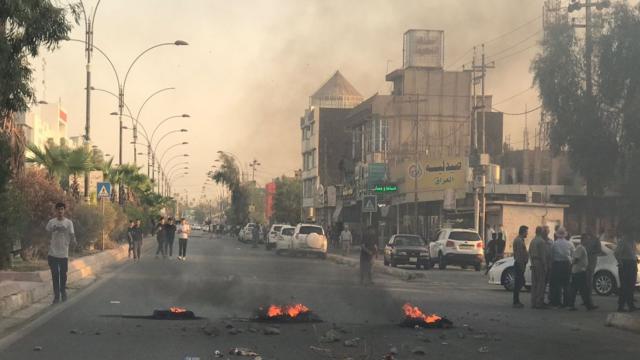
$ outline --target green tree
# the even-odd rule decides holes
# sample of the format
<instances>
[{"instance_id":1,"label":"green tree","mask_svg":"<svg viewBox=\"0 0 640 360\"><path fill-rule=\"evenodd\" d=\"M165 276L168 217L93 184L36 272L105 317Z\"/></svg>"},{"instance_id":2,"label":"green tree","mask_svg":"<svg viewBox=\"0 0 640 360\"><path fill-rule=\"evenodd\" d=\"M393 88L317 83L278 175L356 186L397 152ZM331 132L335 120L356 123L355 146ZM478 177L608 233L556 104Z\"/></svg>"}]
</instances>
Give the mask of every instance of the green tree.
<instances>
[{"instance_id":1,"label":"green tree","mask_svg":"<svg viewBox=\"0 0 640 360\"><path fill-rule=\"evenodd\" d=\"M34 100L35 96L31 84L33 70L30 63L30 58L36 57L42 49L50 51L54 50L60 41L66 39L72 25L67 15L71 14L73 19L77 22L79 13L77 4L64 8L55 5L49 0L0 0L0 78L2 82L0 89L0 124L13 113L25 111Z\"/></svg>"},{"instance_id":2,"label":"green tree","mask_svg":"<svg viewBox=\"0 0 640 360\"><path fill-rule=\"evenodd\" d=\"M241 225L248 222L249 218L249 195L247 187L241 183L240 175L240 171L234 159L226 154L222 153L218 156L221 164L215 172L210 173L210 176L216 183L225 185L231 193L231 205L227 212L227 221L233 225Z\"/></svg>"},{"instance_id":3,"label":"green tree","mask_svg":"<svg viewBox=\"0 0 640 360\"><path fill-rule=\"evenodd\" d=\"M301 179L297 178L285 177L284 176L275 180L276 188L276 192L274 198L274 212L273 216L275 221L281 223L296 224L302 221L301 217L302 197L302 184Z\"/></svg>"},{"instance_id":4,"label":"green tree","mask_svg":"<svg viewBox=\"0 0 640 360\"><path fill-rule=\"evenodd\" d=\"M542 105L551 118L550 139L551 147L556 154L562 151L567 151L572 168L580 173L586 182L587 200L587 222L591 228L594 224L594 197L601 196L612 179L612 175L616 168L618 153L616 133L604 115L608 109L603 105L601 89L597 86L594 87L594 94L589 94L586 87L586 70L584 52L584 43L578 38L575 28L565 20L549 26L541 43L541 53L537 55L532 64L535 82L539 88ZM599 79L598 72L593 71L594 82L598 83ZM594 34L594 41L598 41L600 34ZM594 63L598 63L600 59L596 59Z\"/></svg>"}]
</instances>

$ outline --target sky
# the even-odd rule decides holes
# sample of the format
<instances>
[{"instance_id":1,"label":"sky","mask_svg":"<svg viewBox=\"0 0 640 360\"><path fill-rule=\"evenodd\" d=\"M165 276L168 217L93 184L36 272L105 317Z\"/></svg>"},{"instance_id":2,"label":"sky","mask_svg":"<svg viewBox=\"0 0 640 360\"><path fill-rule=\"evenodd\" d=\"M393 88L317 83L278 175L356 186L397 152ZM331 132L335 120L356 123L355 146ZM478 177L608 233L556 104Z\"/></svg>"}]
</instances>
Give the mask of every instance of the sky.
<instances>
[{"instance_id":1,"label":"sky","mask_svg":"<svg viewBox=\"0 0 640 360\"><path fill-rule=\"evenodd\" d=\"M391 87L384 81L385 73L401 66L403 32L412 28L445 30L445 69L456 70L471 62L472 47L485 43L488 60L495 60L495 68L488 72L486 92L494 96L495 107L505 112L517 113L537 107L540 102L532 83L530 64L537 51L542 29L542 0L181 0L102 0L97 11L93 43L108 55L122 79L133 59L150 46L179 39L189 42L189 46L164 46L148 52L132 68L125 87L125 101L135 113L147 97L159 89L173 86L177 89L159 94L147 103L139 119L150 134L161 120L173 115L187 113L192 117L169 120L159 128L158 134L185 127L189 132L169 135L159 146L158 154L177 142L188 141L188 145L176 147L168 152L165 160L179 153L189 153L189 175L175 181L173 190L198 195L219 149L234 153L246 164L256 159L261 163L255 178L262 184L282 174L290 175L301 166L299 120L309 102L308 98L338 69L366 98L378 92L386 95ZM32 62L37 71L34 83L39 98L51 102L61 101L69 116L69 136L82 135L85 121L85 59L82 43L65 42L54 52L45 54ZM117 155L118 139L117 118L108 114L117 110L117 100L107 94L92 92L92 141L108 154ZM92 86L118 92L116 78L110 64L95 51L92 66ZM522 147L525 116L505 116L505 133L515 148ZM532 141L540 113L532 112L527 119ZM131 132L125 132L125 161L132 161ZM70 38L84 39L84 26L83 22L71 32ZM98 0L84 0L86 8L92 8ZM219 190L208 187L208 195Z\"/></svg>"}]
</instances>

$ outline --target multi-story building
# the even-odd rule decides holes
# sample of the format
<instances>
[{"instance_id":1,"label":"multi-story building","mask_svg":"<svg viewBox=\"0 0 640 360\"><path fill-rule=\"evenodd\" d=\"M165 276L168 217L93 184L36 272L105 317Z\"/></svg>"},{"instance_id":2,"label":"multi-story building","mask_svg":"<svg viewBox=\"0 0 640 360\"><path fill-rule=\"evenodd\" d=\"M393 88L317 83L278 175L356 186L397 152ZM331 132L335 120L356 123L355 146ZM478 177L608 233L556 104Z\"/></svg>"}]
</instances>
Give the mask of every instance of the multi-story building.
<instances>
[{"instance_id":1,"label":"multi-story building","mask_svg":"<svg viewBox=\"0 0 640 360\"><path fill-rule=\"evenodd\" d=\"M40 103L35 105L26 112L18 114L17 118L17 122L23 129L27 142L34 144L42 149L48 142L52 141L57 144L61 144L61 139L68 143L67 127L68 121L68 117L66 112L59 103Z\"/></svg>"},{"instance_id":2,"label":"multi-story building","mask_svg":"<svg viewBox=\"0 0 640 360\"><path fill-rule=\"evenodd\" d=\"M351 136L347 130L344 119L351 109L362 101L362 96L344 77L340 72L336 71L334 75L319 88L310 98L309 106L300 120L303 165L301 175L303 186L303 209L305 219L312 219L320 223L329 223L335 205L328 197L326 192L329 187L344 183L345 173L344 169L348 168L351 156Z\"/></svg>"}]
</instances>

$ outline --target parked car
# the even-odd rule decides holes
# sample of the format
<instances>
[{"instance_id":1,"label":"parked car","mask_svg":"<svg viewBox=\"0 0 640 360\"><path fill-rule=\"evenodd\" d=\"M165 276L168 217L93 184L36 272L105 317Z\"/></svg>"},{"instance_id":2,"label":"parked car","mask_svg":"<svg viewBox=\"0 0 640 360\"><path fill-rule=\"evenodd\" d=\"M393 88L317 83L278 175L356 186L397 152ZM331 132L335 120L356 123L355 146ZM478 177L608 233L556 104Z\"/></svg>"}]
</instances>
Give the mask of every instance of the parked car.
<instances>
[{"instance_id":1,"label":"parked car","mask_svg":"<svg viewBox=\"0 0 640 360\"><path fill-rule=\"evenodd\" d=\"M239 237L238 236L239 241L244 242L251 242L253 239L253 229L258 225L254 223L248 223L240 230Z\"/></svg>"},{"instance_id":2,"label":"parked car","mask_svg":"<svg viewBox=\"0 0 640 360\"><path fill-rule=\"evenodd\" d=\"M193 224L192 227L193 230L202 230L202 226L198 224Z\"/></svg>"},{"instance_id":3,"label":"parked car","mask_svg":"<svg viewBox=\"0 0 640 360\"><path fill-rule=\"evenodd\" d=\"M290 251L293 247L293 236L295 231L295 227L286 225L281 227L281 228L276 238L275 247L276 245L276 254L280 255L285 252Z\"/></svg>"},{"instance_id":4,"label":"parked car","mask_svg":"<svg viewBox=\"0 0 640 360\"><path fill-rule=\"evenodd\" d=\"M431 268L431 260L428 245L423 238L417 235L403 234L396 234L391 237L384 249L384 265L386 266L390 265L393 267L400 265L413 265L419 270L421 266L425 269Z\"/></svg>"},{"instance_id":5,"label":"parked car","mask_svg":"<svg viewBox=\"0 0 640 360\"><path fill-rule=\"evenodd\" d=\"M479 271L484 260L484 254L483 243L480 236L475 230L467 229L446 228L440 230L437 234L435 240L429 244L432 263L438 263L439 269L445 269L449 265L457 265L462 267L473 266L477 272Z\"/></svg>"},{"instance_id":6,"label":"parked car","mask_svg":"<svg viewBox=\"0 0 640 360\"><path fill-rule=\"evenodd\" d=\"M311 224L298 224L295 229L294 232L291 251L295 253L304 253L315 254L322 258L326 258L327 253L328 243L324 230L321 225Z\"/></svg>"},{"instance_id":7,"label":"parked car","mask_svg":"<svg viewBox=\"0 0 640 360\"><path fill-rule=\"evenodd\" d=\"M606 242L602 244L602 253L598 257L593 279L593 288L598 295L606 296L611 294L616 291L619 285L617 262L613 253L615 249L616 244ZM502 285L507 291L512 291L514 284L514 260L512 256L498 261L492 266L489 272L489 284L498 285ZM530 261L525 270L525 286L531 286L531 278ZM636 288L640 287L640 267ZM576 243L576 239L571 239L572 243ZM640 265L640 256L638 262Z\"/></svg>"},{"instance_id":8,"label":"parked car","mask_svg":"<svg viewBox=\"0 0 640 360\"><path fill-rule=\"evenodd\" d=\"M266 249L269 250L276 247L276 245L277 239L283 226L286 226L286 224L273 224L270 229L267 235L266 242Z\"/></svg>"}]
</instances>

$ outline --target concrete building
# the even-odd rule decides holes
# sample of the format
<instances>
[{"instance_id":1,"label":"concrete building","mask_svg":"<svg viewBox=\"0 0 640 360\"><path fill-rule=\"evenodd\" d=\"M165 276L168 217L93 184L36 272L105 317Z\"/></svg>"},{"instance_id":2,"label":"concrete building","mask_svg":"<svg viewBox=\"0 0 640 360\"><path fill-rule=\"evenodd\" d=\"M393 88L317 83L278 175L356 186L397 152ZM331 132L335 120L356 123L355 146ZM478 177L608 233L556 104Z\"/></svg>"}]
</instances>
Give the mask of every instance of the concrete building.
<instances>
[{"instance_id":1,"label":"concrete building","mask_svg":"<svg viewBox=\"0 0 640 360\"><path fill-rule=\"evenodd\" d=\"M334 75L319 88L310 98L309 106L300 120L301 136L301 148L303 163L301 176L303 185L303 210L305 219L310 218L320 223L328 223L333 211L328 205L326 190L330 185L343 184L345 163L349 163L351 147L351 136L348 132L344 123L344 119L351 109L362 101L362 96L344 77L340 72L336 71Z\"/></svg>"},{"instance_id":2,"label":"concrete building","mask_svg":"<svg viewBox=\"0 0 640 360\"><path fill-rule=\"evenodd\" d=\"M42 149L48 141L52 141L57 144L60 144L62 138L69 145L67 130L68 122L68 117L67 113L63 108L60 103L50 103L48 104L35 104L26 112L17 115L17 122L23 129L27 142L34 144Z\"/></svg>"}]
</instances>

